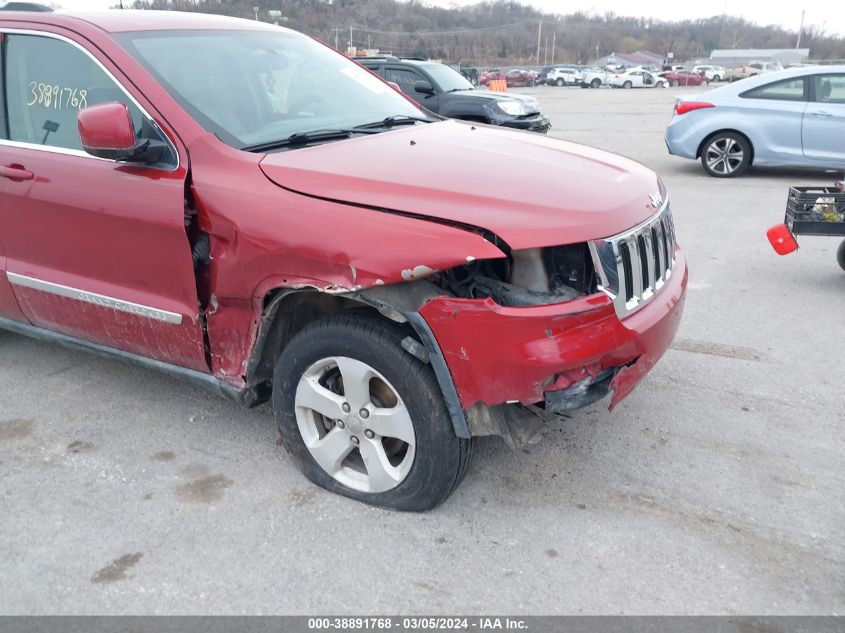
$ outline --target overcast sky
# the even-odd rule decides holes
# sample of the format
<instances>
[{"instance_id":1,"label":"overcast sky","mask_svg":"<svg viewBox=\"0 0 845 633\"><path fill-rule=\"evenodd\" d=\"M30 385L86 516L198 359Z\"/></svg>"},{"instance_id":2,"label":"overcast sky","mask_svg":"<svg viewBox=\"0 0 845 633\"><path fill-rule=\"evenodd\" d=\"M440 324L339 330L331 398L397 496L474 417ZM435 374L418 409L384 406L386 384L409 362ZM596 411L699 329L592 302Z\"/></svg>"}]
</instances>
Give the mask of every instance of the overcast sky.
<instances>
[{"instance_id":1,"label":"overcast sky","mask_svg":"<svg viewBox=\"0 0 845 633\"><path fill-rule=\"evenodd\" d=\"M750 0L639 0L635 3L619 0L521 0L545 11L565 14L579 10L599 12L612 11L620 15L631 15L641 11L643 16L667 20L693 19L724 13L741 16L759 24L777 24L796 31L801 21L801 10L806 9L805 24L823 27L827 32L845 35L845 0L803 0L793 1ZM53 0L65 9L103 9L117 2L117 0ZM443 6L461 6L475 3L479 0L426 0L431 4Z\"/></svg>"}]
</instances>

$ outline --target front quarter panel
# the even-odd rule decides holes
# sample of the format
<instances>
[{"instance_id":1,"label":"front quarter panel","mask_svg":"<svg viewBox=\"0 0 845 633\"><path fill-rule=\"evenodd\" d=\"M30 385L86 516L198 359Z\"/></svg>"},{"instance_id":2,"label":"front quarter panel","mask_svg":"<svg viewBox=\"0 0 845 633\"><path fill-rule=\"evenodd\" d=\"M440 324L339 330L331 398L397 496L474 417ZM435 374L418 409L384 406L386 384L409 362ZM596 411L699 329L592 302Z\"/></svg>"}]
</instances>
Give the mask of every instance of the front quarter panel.
<instances>
[{"instance_id":1,"label":"front quarter panel","mask_svg":"<svg viewBox=\"0 0 845 633\"><path fill-rule=\"evenodd\" d=\"M336 203L288 191L268 180L258 165L264 155L247 153L226 146L211 135L205 135L188 147L192 158L192 186L202 230L211 235L210 298L208 322L213 374L241 386L267 293L277 288L309 288L326 293L339 294L370 287L400 283L426 277L433 271L447 269L470 261L503 257L502 251L479 235L462 228L358 206Z\"/></svg>"}]
</instances>

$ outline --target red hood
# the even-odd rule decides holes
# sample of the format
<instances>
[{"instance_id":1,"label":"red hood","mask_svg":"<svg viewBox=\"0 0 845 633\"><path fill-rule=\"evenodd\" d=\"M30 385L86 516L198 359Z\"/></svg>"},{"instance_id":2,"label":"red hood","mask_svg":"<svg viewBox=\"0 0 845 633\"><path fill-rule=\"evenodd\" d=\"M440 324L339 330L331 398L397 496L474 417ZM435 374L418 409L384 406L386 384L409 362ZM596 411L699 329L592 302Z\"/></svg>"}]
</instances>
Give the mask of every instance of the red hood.
<instances>
[{"instance_id":1,"label":"red hood","mask_svg":"<svg viewBox=\"0 0 845 633\"><path fill-rule=\"evenodd\" d=\"M638 224L655 212L649 200L661 187L655 173L637 162L600 150L531 133L446 121L267 155L260 166L269 179L284 188L310 196L416 214L473 225L493 232L515 249L572 243L618 234Z\"/></svg>"}]
</instances>

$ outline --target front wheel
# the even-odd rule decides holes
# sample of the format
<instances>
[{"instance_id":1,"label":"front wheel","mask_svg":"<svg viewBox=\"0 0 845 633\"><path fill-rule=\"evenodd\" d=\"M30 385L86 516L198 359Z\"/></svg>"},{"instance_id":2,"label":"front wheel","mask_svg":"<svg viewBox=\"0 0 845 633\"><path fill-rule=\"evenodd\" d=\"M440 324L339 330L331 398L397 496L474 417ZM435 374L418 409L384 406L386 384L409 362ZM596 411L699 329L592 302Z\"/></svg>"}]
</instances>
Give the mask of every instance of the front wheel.
<instances>
[{"instance_id":1,"label":"front wheel","mask_svg":"<svg viewBox=\"0 0 845 633\"><path fill-rule=\"evenodd\" d=\"M671 82L671 86L674 88L679 87L680 83L679 80L675 79L674 78Z\"/></svg>"},{"instance_id":2,"label":"front wheel","mask_svg":"<svg viewBox=\"0 0 845 633\"><path fill-rule=\"evenodd\" d=\"M556 86L559 87L563 87L565 84L564 80L562 78L558 78L555 83Z\"/></svg>"},{"instance_id":3,"label":"front wheel","mask_svg":"<svg viewBox=\"0 0 845 633\"><path fill-rule=\"evenodd\" d=\"M624 81L623 88L626 89L631 89L633 84L632 83L631 81L626 81L625 83Z\"/></svg>"},{"instance_id":4,"label":"front wheel","mask_svg":"<svg viewBox=\"0 0 845 633\"><path fill-rule=\"evenodd\" d=\"M845 271L845 240L839 245L837 251L837 261L840 267Z\"/></svg>"},{"instance_id":5,"label":"front wheel","mask_svg":"<svg viewBox=\"0 0 845 633\"><path fill-rule=\"evenodd\" d=\"M283 350L274 373L273 404L282 442L307 478L328 490L370 504L402 510L419 511L431 509L446 499L462 479L470 458L470 441L456 437L443 397L431 368L403 349L402 342L409 333L394 324L364 312L351 311L324 318L301 331Z\"/></svg>"},{"instance_id":6,"label":"front wheel","mask_svg":"<svg viewBox=\"0 0 845 633\"><path fill-rule=\"evenodd\" d=\"M731 132L721 132L712 136L705 141L701 154L701 163L707 173L714 177L725 178L738 176L747 169L751 161L751 148L749 142L741 135Z\"/></svg>"},{"instance_id":7,"label":"front wheel","mask_svg":"<svg viewBox=\"0 0 845 633\"><path fill-rule=\"evenodd\" d=\"M601 82L598 78L594 78L590 84L591 87L595 89L600 88L601 84Z\"/></svg>"},{"instance_id":8,"label":"front wheel","mask_svg":"<svg viewBox=\"0 0 845 633\"><path fill-rule=\"evenodd\" d=\"M712 80L713 82L717 83L721 81L721 77L719 75L715 75Z\"/></svg>"}]
</instances>

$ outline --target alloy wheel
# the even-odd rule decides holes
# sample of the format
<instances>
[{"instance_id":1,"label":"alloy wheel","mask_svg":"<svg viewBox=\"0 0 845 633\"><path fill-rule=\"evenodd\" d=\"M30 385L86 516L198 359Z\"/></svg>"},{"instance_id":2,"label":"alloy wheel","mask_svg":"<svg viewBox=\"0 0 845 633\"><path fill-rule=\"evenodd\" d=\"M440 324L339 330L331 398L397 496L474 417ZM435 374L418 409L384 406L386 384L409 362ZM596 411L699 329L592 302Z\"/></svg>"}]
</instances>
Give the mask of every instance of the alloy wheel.
<instances>
[{"instance_id":1,"label":"alloy wheel","mask_svg":"<svg viewBox=\"0 0 845 633\"><path fill-rule=\"evenodd\" d=\"M351 358L339 356L318 360L305 371L298 383L295 396L295 415L298 428L306 447L317 464L339 483L359 491L373 493L384 492L395 488L408 476L414 461L416 438L410 413L396 390L384 376L364 362Z\"/></svg>"},{"instance_id":2,"label":"alloy wheel","mask_svg":"<svg viewBox=\"0 0 845 633\"><path fill-rule=\"evenodd\" d=\"M728 175L733 173L739 169L743 162L744 156L744 152L738 141L730 137L718 137L710 143L705 151L705 158L707 165L713 172L723 175Z\"/></svg>"}]
</instances>

